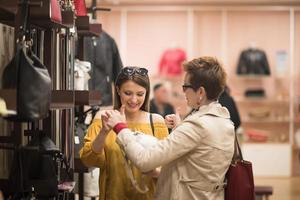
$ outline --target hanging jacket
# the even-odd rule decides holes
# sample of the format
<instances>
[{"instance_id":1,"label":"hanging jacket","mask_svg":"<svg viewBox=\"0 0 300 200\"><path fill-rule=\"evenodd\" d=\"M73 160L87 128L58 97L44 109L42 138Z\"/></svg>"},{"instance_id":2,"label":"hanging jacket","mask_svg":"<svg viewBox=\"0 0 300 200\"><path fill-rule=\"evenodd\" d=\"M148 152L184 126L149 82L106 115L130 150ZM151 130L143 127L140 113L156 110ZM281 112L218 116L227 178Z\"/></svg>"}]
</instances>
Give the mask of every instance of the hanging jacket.
<instances>
[{"instance_id":1,"label":"hanging jacket","mask_svg":"<svg viewBox=\"0 0 300 200\"><path fill-rule=\"evenodd\" d=\"M116 43L112 37L103 31L99 37L84 37L84 60L91 62L91 66L92 68L90 72L89 89L92 90L97 90L101 92L101 97L102 105L112 105L112 84L115 80L117 75L123 66Z\"/></svg>"},{"instance_id":2,"label":"hanging jacket","mask_svg":"<svg viewBox=\"0 0 300 200\"><path fill-rule=\"evenodd\" d=\"M163 54L160 60L159 67L159 73L162 74L172 76L174 76L182 74L182 65L181 67L182 62L186 60L186 55L185 51L179 48L175 48L173 49L167 49Z\"/></svg>"},{"instance_id":3,"label":"hanging jacket","mask_svg":"<svg viewBox=\"0 0 300 200\"><path fill-rule=\"evenodd\" d=\"M237 68L237 74L244 75L254 74L255 75L270 75L270 70L267 58L265 52L259 49L251 48L250 48L241 52Z\"/></svg>"}]
</instances>

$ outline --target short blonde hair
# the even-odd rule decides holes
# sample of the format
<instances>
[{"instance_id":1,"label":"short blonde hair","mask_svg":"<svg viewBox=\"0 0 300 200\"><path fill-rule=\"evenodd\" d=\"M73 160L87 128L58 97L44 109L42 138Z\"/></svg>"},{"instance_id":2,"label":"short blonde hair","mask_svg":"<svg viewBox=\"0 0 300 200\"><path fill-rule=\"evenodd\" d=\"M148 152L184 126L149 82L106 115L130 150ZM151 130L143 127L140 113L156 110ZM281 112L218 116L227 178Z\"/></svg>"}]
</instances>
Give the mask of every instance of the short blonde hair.
<instances>
[{"instance_id":1,"label":"short blonde hair","mask_svg":"<svg viewBox=\"0 0 300 200\"><path fill-rule=\"evenodd\" d=\"M204 56L204 57L197 58L183 64L184 70L189 74L190 78L190 83L195 91L197 91L200 87L204 87L207 95L208 100L217 100L223 91L225 87L226 83L226 73L224 69L217 59L213 57Z\"/></svg>"}]
</instances>

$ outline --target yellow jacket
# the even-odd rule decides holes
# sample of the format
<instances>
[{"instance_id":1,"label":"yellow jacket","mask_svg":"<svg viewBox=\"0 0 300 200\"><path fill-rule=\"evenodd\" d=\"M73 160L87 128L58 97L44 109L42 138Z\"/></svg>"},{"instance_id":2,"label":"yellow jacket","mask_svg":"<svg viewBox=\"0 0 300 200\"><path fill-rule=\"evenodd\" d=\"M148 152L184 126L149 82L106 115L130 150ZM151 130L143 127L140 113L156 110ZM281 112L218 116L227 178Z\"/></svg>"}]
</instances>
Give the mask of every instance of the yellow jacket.
<instances>
[{"instance_id":1,"label":"yellow jacket","mask_svg":"<svg viewBox=\"0 0 300 200\"><path fill-rule=\"evenodd\" d=\"M85 165L89 167L100 167L99 187L100 195L100 200L152 200L155 189L155 179L146 175L142 175L140 171L136 167L132 166L134 176L138 183L142 188L145 184L150 190L145 194L141 194L136 191L126 173L124 164L125 160L120 148L116 141L116 134L112 131L108 133L105 142L104 150L100 153L93 152L91 146L92 142L100 131L102 126L100 119L95 119L88 129L84 141L84 145L80 152L80 158ZM150 123L128 123L128 127L133 131L140 131L146 134L152 135L152 131ZM153 126L154 124L155 137L162 139L168 135L168 130L164 123L158 123L154 121Z\"/></svg>"}]
</instances>

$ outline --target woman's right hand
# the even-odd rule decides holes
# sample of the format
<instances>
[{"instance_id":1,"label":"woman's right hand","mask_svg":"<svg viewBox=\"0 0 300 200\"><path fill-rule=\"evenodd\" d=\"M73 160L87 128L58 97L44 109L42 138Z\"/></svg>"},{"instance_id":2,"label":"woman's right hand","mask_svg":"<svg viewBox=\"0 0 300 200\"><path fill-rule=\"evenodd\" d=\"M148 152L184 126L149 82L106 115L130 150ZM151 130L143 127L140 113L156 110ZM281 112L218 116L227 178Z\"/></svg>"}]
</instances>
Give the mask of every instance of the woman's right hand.
<instances>
[{"instance_id":1,"label":"woman's right hand","mask_svg":"<svg viewBox=\"0 0 300 200\"><path fill-rule=\"evenodd\" d=\"M110 117L108 112L107 111L103 113L101 113L102 128L101 131L103 131L104 134L107 134L111 129L108 125L108 121L109 117Z\"/></svg>"},{"instance_id":2,"label":"woman's right hand","mask_svg":"<svg viewBox=\"0 0 300 200\"><path fill-rule=\"evenodd\" d=\"M91 149L92 147L93 152L98 153L99 153L103 150L105 142L106 137L110 131L112 129L108 126L107 122L109 117L109 111L101 111L103 112L99 113L102 122L102 126L100 130L100 132L97 136L92 143Z\"/></svg>"},{"instance_id":3,"label":"woman's right hand","mask_svg":"<svg viewBox=\"0 0 300 200\"><path fill-rule=\"evenodd\" d=\"M166 126L170 129L172 129L177 126L180 122L181 121L178 111L178 109L176 109L176 113L174 114L170 114L165 116L165 122Z\"/></svg>"}]
</instances>

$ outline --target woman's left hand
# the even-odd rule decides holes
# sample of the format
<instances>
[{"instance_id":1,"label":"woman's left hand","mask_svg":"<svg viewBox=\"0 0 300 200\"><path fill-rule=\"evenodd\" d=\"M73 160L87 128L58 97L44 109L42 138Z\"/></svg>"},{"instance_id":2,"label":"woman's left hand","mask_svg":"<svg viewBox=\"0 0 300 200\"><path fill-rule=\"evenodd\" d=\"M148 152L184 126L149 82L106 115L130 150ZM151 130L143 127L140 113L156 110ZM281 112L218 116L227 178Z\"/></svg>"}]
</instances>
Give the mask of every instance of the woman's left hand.
<instances>
[{"instance_id":1,"label":"woman's left hand","mask_svg":"<svg viewBox=\"0 0 300 200\"><path fill-rule=\"evenodd\" d=\"M154 178L158 178L158 176L159 176L161 171L161 167L159 167L157 168L152 170L152 171L144 173L143 174L147 175Z\"/></svg>"},{"instance_id":2,"label":"woman's left hand","mask_svg":"<svg viewBox=\"0 0 300 200\"><path fill-rule=\"evenodd\" d=\"M111 128L113 128L119 123L126 123L125 110L125 106L122 106L120 109L120 111L116 110L111 110L106 112L108 116L107 121L106 121L108 126Z\"/></svg>"}]
</instances>

